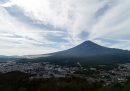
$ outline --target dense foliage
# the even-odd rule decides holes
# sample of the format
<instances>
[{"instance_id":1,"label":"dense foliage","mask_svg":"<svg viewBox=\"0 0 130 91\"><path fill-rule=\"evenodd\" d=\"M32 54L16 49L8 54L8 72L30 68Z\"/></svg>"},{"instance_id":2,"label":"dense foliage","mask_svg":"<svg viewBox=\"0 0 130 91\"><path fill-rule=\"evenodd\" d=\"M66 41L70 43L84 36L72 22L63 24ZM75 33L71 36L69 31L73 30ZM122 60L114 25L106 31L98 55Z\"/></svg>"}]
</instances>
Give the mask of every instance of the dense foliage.
<instances>
[{"instance_id":1,"label":"dense foliage","mask_svg":"<svg viewBox=\"0 0 130 91\"><path fill-rule=\"evenodd\" d=\"M128 82L122 83L114 83L110 85L106 86L105 87L103 82L90 82L86 80L88 79L76 77L58 78L52 78L54 77L46 79L40 78L38 79L34 78L36 79L31 79L30 77L31 75L19 72L9 72L11 73L1 74L0 75L0 91L129 91L130 89L130 80L126 81Z\"/></svg>"}]
</instances>

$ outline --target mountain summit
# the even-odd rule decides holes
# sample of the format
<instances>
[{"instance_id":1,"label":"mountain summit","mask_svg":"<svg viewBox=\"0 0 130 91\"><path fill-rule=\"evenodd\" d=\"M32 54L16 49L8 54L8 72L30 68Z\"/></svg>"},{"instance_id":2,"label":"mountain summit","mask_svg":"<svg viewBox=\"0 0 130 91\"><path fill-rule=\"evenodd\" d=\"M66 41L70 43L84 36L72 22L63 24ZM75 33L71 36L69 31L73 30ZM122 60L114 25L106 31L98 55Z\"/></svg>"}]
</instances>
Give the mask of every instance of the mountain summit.
<instances>
[{"instance_id":1,"label":"mountain summit","mask_svg":"<svg viewBox=\"0 0 130 91\"><path fill-rule=\"evenodd\" d=\"M73 48L72 49L82 49L87 52L87 50L91 50L89 51L96 50L102 48L106 48L104 47L99 45L91 41L86 41ZM80 50L80 51L81 51L82 50Z\"/></svg>"},{"instance_id":2,"label":"mountain summit","mask_svg":"<svg viewBox=\"0 0 130 91\"><path fill-rule=\"evenodd\" d=\"M97 45L97 44L89 40L87 41L86 41L80 44L81 45L86 45L90 46L93 45Z\"/></svg>"},{"instance_id":3,"label":"mountain summit","mask_svg":"<svg viewBox=\"0 0 130 91\"><path fill-rule=\"evenodd\" d=\"M69 57L67 56L78 57L84 57L96 55L103 54L105 54L114 51L110 48L107 48L99 45L91 41L86 41L78 45L77 46L67 50L55 53L53 54L55 55L62 56L66 56Z\"/></svg>"}]
</instances>

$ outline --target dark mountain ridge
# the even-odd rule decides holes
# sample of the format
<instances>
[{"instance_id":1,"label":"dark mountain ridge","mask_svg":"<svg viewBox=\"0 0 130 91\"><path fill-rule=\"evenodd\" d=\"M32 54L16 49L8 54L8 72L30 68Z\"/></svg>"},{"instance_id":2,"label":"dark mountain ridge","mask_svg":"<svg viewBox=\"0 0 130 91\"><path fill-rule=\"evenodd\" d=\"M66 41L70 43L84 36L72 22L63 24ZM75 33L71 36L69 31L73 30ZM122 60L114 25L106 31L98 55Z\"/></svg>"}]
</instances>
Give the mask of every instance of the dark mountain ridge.
<instances>
[{"instance_id":1,"label":"dark mountain ridge","mask_svg":"<svg viewBox=\"0 0 130 91\"><path fill-rule=\"evenodd\" d=\"M55 55L56 56L64 56L69 57L67 56L79 57L83 57L94 56L99 55L110 54L117 53L130 52L126 50L117 49L113 48L109 48L102 46L99 45L93 42L89 41L86 41L77 46L67 50L54 53L50 54L53 56Z\"/></svg>"},{"instance_id":2,"label":"dark mountain ridge","mask_svg":"<svg viewBox=\"0 0 130 91\"><path fill-rule=\"evenodd\" d=\"M13 56L8 56L0 55L0 62L2 62L11 61L15 59L15 57Z\"/></svg>"},{"instance_id":3,"label":"dark mountain ridge","mask_svg":"<svg viewBox=\"0 0 130 91\"><path fill-rule=\"evenodd\" d=\"M86 41L77 46L70 49L58 52L47 54L44 55L40 57L32 59L28 59L31 61L48 61L54 63L59 63L64 65L65 64L69 65L78 62L85 64L106 64L121 63L130 62L130 51L118 49L113 48L109 48L102 46L99 45L93 42L89 41ZM51 55L49 56L44 56L46 55Z\"/></svg>"}]
</instances>

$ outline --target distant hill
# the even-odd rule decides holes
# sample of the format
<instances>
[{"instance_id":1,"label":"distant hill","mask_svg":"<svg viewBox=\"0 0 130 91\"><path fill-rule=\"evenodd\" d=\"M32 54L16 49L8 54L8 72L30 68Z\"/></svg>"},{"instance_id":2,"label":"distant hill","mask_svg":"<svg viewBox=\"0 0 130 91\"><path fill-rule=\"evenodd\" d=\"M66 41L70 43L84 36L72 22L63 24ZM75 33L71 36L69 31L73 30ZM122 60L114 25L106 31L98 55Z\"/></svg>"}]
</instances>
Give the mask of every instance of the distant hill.
<instances>
[{"instance_id":1,"label":"distant hill","mask_svg":"<svg viewBox=\"0 0 130 91\"><path fill-rule=\"evenodd\" d=\"M8 56L0 55L0 62L11 61L15 59L15 57L13 56Z\"/></svg>"},{"instance_id":2,"label":"distant hill","mask_svg":"<svg viewBox=\"0 0 130 91\"><path fill-rule=\"evenodd\" d=\"M86 41L77 46L73 48L66 50L62 51L49 54L46 54L42 56L32 59L28 59L29 57L25 60L34 61L48 61L54 63L65 64L69 65L76 64L76 62L79 62L83 64L106 64L121 63L130 62L130 51L118 49L113 48L109 48L101 46L91 41ZM49 55L50 56L45 56L45 55Z\"/></svg>"}]
</instances>

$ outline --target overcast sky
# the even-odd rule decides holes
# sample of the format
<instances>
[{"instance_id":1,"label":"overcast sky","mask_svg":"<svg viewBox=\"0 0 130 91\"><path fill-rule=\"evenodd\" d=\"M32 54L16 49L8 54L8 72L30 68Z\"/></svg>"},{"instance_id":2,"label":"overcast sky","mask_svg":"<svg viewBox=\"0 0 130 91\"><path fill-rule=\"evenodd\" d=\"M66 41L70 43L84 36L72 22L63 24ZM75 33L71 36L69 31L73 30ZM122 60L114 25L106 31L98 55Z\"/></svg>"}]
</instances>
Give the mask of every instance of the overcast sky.
<instances>
[{"instance_id":1,"label":"overcast sky","mask_svg":"<svg viewBox=\"0 0 130 91\"><path fill-rule=\"evenodd\" d=\"M91 40L99 44L104 46L117 48L130 50L130 0L0 0L0 55L24 55L41 54L53 52L70 48L81 43L82 42L87 40Z\"/></svg>"}]
</instances>

